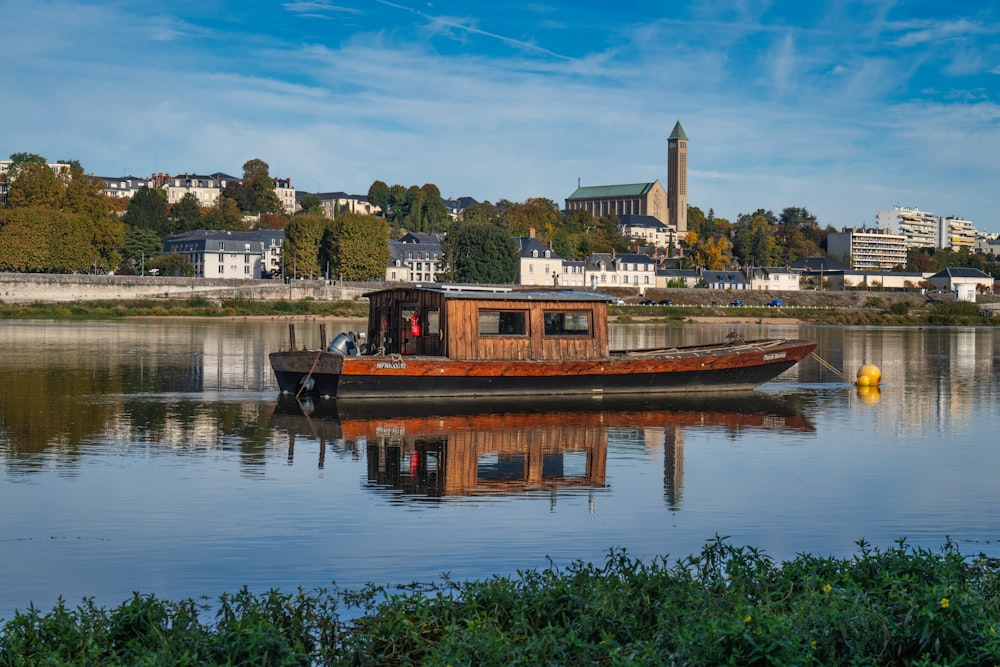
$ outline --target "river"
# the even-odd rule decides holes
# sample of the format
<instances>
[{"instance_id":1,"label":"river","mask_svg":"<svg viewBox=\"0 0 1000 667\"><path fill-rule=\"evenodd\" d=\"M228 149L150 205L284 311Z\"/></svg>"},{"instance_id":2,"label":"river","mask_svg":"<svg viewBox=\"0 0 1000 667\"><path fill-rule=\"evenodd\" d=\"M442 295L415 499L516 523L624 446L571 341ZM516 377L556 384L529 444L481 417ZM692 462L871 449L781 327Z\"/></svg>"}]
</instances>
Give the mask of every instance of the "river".
<instances>
[{"instance_id":1,"label":"river","mask_svg":"<svg viewBox=\"0 0 1000 667\"><path fill-rule=\"evenodd\" d=\"M850 555L861 538L879 547L901 539L935 550L952 538L965 553L999 556L1000 462L1000 328L875 328L770 324L708 325L612 324L613 348L718 341L734 328L746 337L775 336L814 338L821 358L852 376L863 363L875 363L883 373L883 386L862 392L810 358L750 395L692 396L628 403L586 401L527 403L358 406L280 401L266 355L287 342L287 323L275 320L146 320L109 322L0 321L0 620L31 604L49 610L61 595L71 606L90 596L100 605L115 606L136 591L168 598L216 596L248 586L253 591L424 581L477 578L581 560L601 562L611 548L625 548L631 556L683 558L719 534L780 559L803 553ZM299 342L317 336L312 322L298 324ZM345 324L326 319L328 332Z\"/></svg>"}]
</instances>

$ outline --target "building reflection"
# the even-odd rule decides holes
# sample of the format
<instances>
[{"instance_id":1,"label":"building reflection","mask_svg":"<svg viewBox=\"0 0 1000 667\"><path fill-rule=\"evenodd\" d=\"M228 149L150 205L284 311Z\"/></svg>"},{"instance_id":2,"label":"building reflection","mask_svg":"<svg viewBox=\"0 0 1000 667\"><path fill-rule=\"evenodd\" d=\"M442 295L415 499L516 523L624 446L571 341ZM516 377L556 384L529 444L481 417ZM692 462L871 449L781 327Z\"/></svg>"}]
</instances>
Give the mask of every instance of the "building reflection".
<instances>
[{"instance_id":1,"label":"building reflection","mask_svg":"<svg viewBox=\"0 0 1000 667\"><path fill-rule=\"evenodd\" d=\"M328 400L305 404L283 398L276 407L271 426L289 433L289 457L294 455L296 438L319 442L319 466L324 465L326 447L365 453L368 483L374 490L389 491L410 500L540 493L557 494L592 493L606 488L608 450L618 451L663 452L664 499L670 508L679 508L683 499L684 433L687 428L716 427L738 434L747 428L811 432L814 426L787 402L760 393L649 400L632 399L631 404L607 399L587 404L545 401L461 402L352 402Z\"/></svg>"}]
</instances>

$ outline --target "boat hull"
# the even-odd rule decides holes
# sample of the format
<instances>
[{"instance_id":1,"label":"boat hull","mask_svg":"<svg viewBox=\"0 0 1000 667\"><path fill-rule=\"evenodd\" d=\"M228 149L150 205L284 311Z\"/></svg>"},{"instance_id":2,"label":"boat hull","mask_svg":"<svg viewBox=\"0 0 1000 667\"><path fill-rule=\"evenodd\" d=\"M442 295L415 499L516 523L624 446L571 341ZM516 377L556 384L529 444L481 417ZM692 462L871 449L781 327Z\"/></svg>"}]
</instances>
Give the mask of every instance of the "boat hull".
<instances>
[{"instance_id":1,"label":"boat hull","mask_svg":"<svg viewBox=\"0 0 1000 667\"><path fill-rule=\"evenodd\" d=\"M567 396L578 395L664 394L697 391L746 391L773 379L808 355L817 345L812 341L793 340L789 341L754 341L736 346L724 345L631 354L616 354L604 359L572 361L464 361L433 357L403 356L342 356L332 353L304 350L271 353L270 359L280 390L288 394L315 396L365 398L394 397Z\"/></svg>"}]
</instances>

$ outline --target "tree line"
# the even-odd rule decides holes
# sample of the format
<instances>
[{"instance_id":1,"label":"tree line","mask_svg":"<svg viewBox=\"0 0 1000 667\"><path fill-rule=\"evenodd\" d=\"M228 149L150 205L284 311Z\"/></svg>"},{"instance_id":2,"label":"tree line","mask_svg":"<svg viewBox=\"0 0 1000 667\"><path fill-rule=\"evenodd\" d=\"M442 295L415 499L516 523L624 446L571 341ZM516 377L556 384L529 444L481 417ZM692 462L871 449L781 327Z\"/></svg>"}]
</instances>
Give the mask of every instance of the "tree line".
<instances>
[{"instance_id":1,"label":"tree line","mask_svg":"<svg viewBox=\"0 0 1000 667\"><path fill-rule=\"evenodd\" d=\"M325 217L319 195L308 194L301 198L301 211L287 216L277 196L267 162L254 158L243 164L243 179L229 183L213 206L203 207L191 192L171 205L160 188L142 188L127 203L103 195L104 180L87 176L77 160L63 160L67 166L56 174L41 155L16 153L7 179L8 203L0 212L0 271L133 273L150 267L171 275L192 275L194 268L181 256L163 256L163 238L198 229L242 231L253 228L284 229L287 236L283 250L284 275L299 277L342 277L350 281L382 278L389 260L388 240L412 232L441 234L444 263L443 281L496 283L513 282L517 269L517 252L511 238L533 235L565 260L582 260L594 253L629 252L644 241L623 237L615 217L595 216L584 210L562 211L554 200L538 197L515 203L505 199L481 202L465 210L460 220L452 220L437 185L407 186L374 180L367 193L369 202L382 210L380 217L334 209L332 219ZM658 250L680 267L716 270L746 266L782 266L803 258L826 255L826 239L835 228L822 226L808 208L790 205L777 214L765 209L739 214L734 222L689 205L687 233L676 248ZM970 266L998 275L996 258L976 253L929 248L910 250L904 271L931 271L950 266Z\"/></svg>"}]
</instances>

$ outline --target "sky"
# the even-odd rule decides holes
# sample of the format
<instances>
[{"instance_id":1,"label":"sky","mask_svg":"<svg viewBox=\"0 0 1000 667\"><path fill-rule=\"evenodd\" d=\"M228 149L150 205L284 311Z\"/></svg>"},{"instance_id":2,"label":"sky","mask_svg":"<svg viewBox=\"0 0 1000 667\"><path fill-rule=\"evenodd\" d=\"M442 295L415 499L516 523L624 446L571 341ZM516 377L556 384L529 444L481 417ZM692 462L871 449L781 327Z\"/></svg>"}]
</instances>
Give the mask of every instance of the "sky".
<instances>
[{"instance_id":1,"label":"sky","mask_svg":"<svg viewBox=\"0 0 1000 667\"><path fill-rule=\"evenodd\" d=\"M679 119L689 139L688 203L731 220L760 208L806 207L826 227L874 226L876 212L900 205L971 220L980 231L1000 232L1000 6L993 0L777 0L663 0L490 2L401 0L173 1L166 3L65 0L0 0L0 30L6 56L0 75L0 158L20 151L81 162L87 172L102 176L227 172L239 176L246 161L258 157L299 190L364 194L375 180L407 186L434 183L444 196L493 201L545 197L562 205L578 186L667 181L667 137Z\"/></svg>"}]
</instances>

